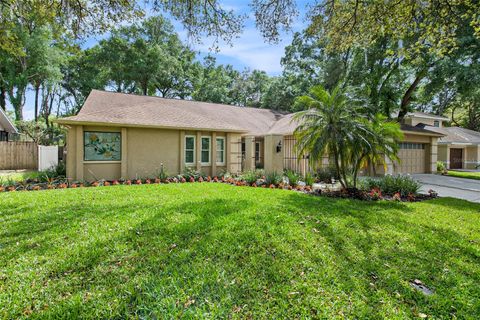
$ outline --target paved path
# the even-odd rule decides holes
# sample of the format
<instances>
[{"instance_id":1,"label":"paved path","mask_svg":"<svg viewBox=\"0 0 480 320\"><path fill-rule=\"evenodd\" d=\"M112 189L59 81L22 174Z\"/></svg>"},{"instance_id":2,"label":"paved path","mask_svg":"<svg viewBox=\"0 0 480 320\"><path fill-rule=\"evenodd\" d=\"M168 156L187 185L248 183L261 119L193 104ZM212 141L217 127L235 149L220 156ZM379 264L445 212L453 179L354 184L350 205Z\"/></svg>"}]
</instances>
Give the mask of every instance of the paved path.
<instances>
[{"instance_id":1,"label":"paved path","mask_svg":"<svg viewBox=\"0 0 480 320\"><path fill-rule=\"evenodd\" d=\"M422 183L422 188L420 192L427 193L430 188L438 192L439 196L458 198L480 203L480 180L458 178L433 174L415 174L411 176Z\"/></svg>"}]
</instances>

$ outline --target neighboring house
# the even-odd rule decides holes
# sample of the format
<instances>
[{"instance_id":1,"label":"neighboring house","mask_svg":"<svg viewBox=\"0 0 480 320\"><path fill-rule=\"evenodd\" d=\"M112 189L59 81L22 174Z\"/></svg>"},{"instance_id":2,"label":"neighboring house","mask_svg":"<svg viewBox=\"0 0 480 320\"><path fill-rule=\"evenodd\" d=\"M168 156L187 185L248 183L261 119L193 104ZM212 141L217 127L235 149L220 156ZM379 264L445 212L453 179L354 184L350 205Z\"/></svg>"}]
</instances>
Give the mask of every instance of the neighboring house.
<instances>
[{"instance_id":1,"label":"neighboring house","mask_svg":"<svg viewBox=\"0 0 480 320\"><path fill-rule=\"evenodd\" d=\"M189 167L213 176L225 171L234 173L257 168L263 168L267 171L281 171L286 168L302 172L309 170L308 159L298 159L294 151L295 140L293 136L295 125L291 120L293 115L271 110L232 106L228 105L109 92L93 90L78 115L57 120L61 124L68 128L67 147L67 177L76 180L113 179L155 176L163 165L168 174L177 174ZM405 122L402 126L406 139L401 146L400 157L402 161L398 164L388 164L387 173L400 173L433 172L437 159L437 140L444 135ZM328 157L322 163L328 164Z\"/></svg>"},{"instance_id":2,"label":"neighboring house","mask_svg":"<svg viewBox=\"0 0 480 320\"><path fill-rule=\"evenodd\" d=\"M448 169L474 169L480 165L480 132L475 131L459 127L444 127L443 122L450 119L439 117L438 121L434 123L430 122L426 122L419 125L421 127L427 130L436 132L445 135L438 140L438 160L444 162Z\"/></svg>"},{"instance_id":3,"label":"neighboring house","mask_svg":"<svg viewBox=\"0 0 480 320\"><path fill-rule=\"evenodd\" d=\"M9 119L7 115L5 113L1 107L0 109L0 141L9 141L13 140L14 136L18 134L18 130L17 129Z\"/></svg>"}]
</instances>

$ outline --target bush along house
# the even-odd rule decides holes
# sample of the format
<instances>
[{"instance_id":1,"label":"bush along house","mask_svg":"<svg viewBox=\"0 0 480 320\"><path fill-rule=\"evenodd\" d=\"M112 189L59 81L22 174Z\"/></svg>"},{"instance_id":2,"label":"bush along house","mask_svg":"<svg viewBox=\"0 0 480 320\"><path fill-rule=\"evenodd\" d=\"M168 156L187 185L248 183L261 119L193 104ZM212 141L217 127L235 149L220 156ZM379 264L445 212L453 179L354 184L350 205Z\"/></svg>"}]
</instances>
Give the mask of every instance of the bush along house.
<instances>
[{"instance_id":1,"label":"bush along house","mask_svg":"<svg viewBox=\"0 0 480 320\"><path fill-rule=\"evenodd\" d=\"M260 168L268 172L291 169L303 174L311 169L308 159L298 159L294 151L295 139L293 135L296 126L292 119L293 115L272 110L227 105L93 90L77 115L56 120L68 129L67 146L67 177L72 180L129 179L156 176L162 165L169 174L178 174L189 168L214 176L227 171L233 173ZM436 169L438 139L446 135L419 124L405 122L401 125L405 138L400 147L400 163L389 163L384 173L430 173ZM321 165L328 165L328 156L322 161Z\"/></svg>"}]
</instances>

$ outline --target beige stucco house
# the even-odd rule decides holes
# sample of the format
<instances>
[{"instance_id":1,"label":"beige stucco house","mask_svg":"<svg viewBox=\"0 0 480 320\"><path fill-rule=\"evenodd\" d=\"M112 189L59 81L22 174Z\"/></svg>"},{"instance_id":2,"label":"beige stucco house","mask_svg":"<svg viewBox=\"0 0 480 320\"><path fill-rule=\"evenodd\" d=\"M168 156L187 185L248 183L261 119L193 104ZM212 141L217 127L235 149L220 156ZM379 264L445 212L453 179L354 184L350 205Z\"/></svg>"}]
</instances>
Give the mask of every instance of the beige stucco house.
<instances>
[{"instance_id":1,"label":"beige stucco house","mask_svg":"<svg viewBox=\"0 0 480 320\"><path fill-rule=\"evenodd\" d=\"M189 167L213 176L225 171L235 173L256 168L263 168L267 171L281 171L286 168L302 172L309 170L308 159L298 159L294 151L295 140L293 136L295 125L291 120L293 115L267 109L248 108L228 105L109 92L93 90L79 113L75 116L60 119L56 121L68 128L67 147L67 177L76 180L86 180L149 177L156 176L162 165L169 174L180 173ZM437 159L437 141L443 134L419 127L414 122L401 124L406 140L402 143L400 154L401 162L388 164L387 173L434 172Z\"/></svg>"},{"instance_id":2,"label":"beige stucco house","mask_svg":"<svg viewBox=\"0 0 480 320\"><path fill-rule=\"evenodd\" d=\"M476 169L480 164L480 132L475 131L459 127L445 127L444 122L450 119L439 117L434 117L430 115L426 115L422 121L416 124L418 126L424 129L442 134L444 135L438 140L438 160L444 162L447 169Z\"/></svg>"}]
</instances>

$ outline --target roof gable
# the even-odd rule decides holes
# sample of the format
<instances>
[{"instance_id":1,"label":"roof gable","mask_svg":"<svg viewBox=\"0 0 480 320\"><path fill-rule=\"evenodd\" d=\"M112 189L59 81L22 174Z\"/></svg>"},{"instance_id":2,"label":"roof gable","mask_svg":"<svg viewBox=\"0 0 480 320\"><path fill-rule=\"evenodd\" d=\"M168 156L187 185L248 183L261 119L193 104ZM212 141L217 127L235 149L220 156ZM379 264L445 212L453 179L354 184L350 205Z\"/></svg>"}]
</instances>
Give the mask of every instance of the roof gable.
<instances>
[{"instance_id":1,"label":"roof gable","mask_svg":"<svg viewBox=\"0 0 480 320\"><path fill-rule=\"evenodd\" d=\"M0 127L4 128L5 131L12 133L18 133L18 131L17 129L10 120L1 107L0 109Z\"/></svg>"}]
</instances>

